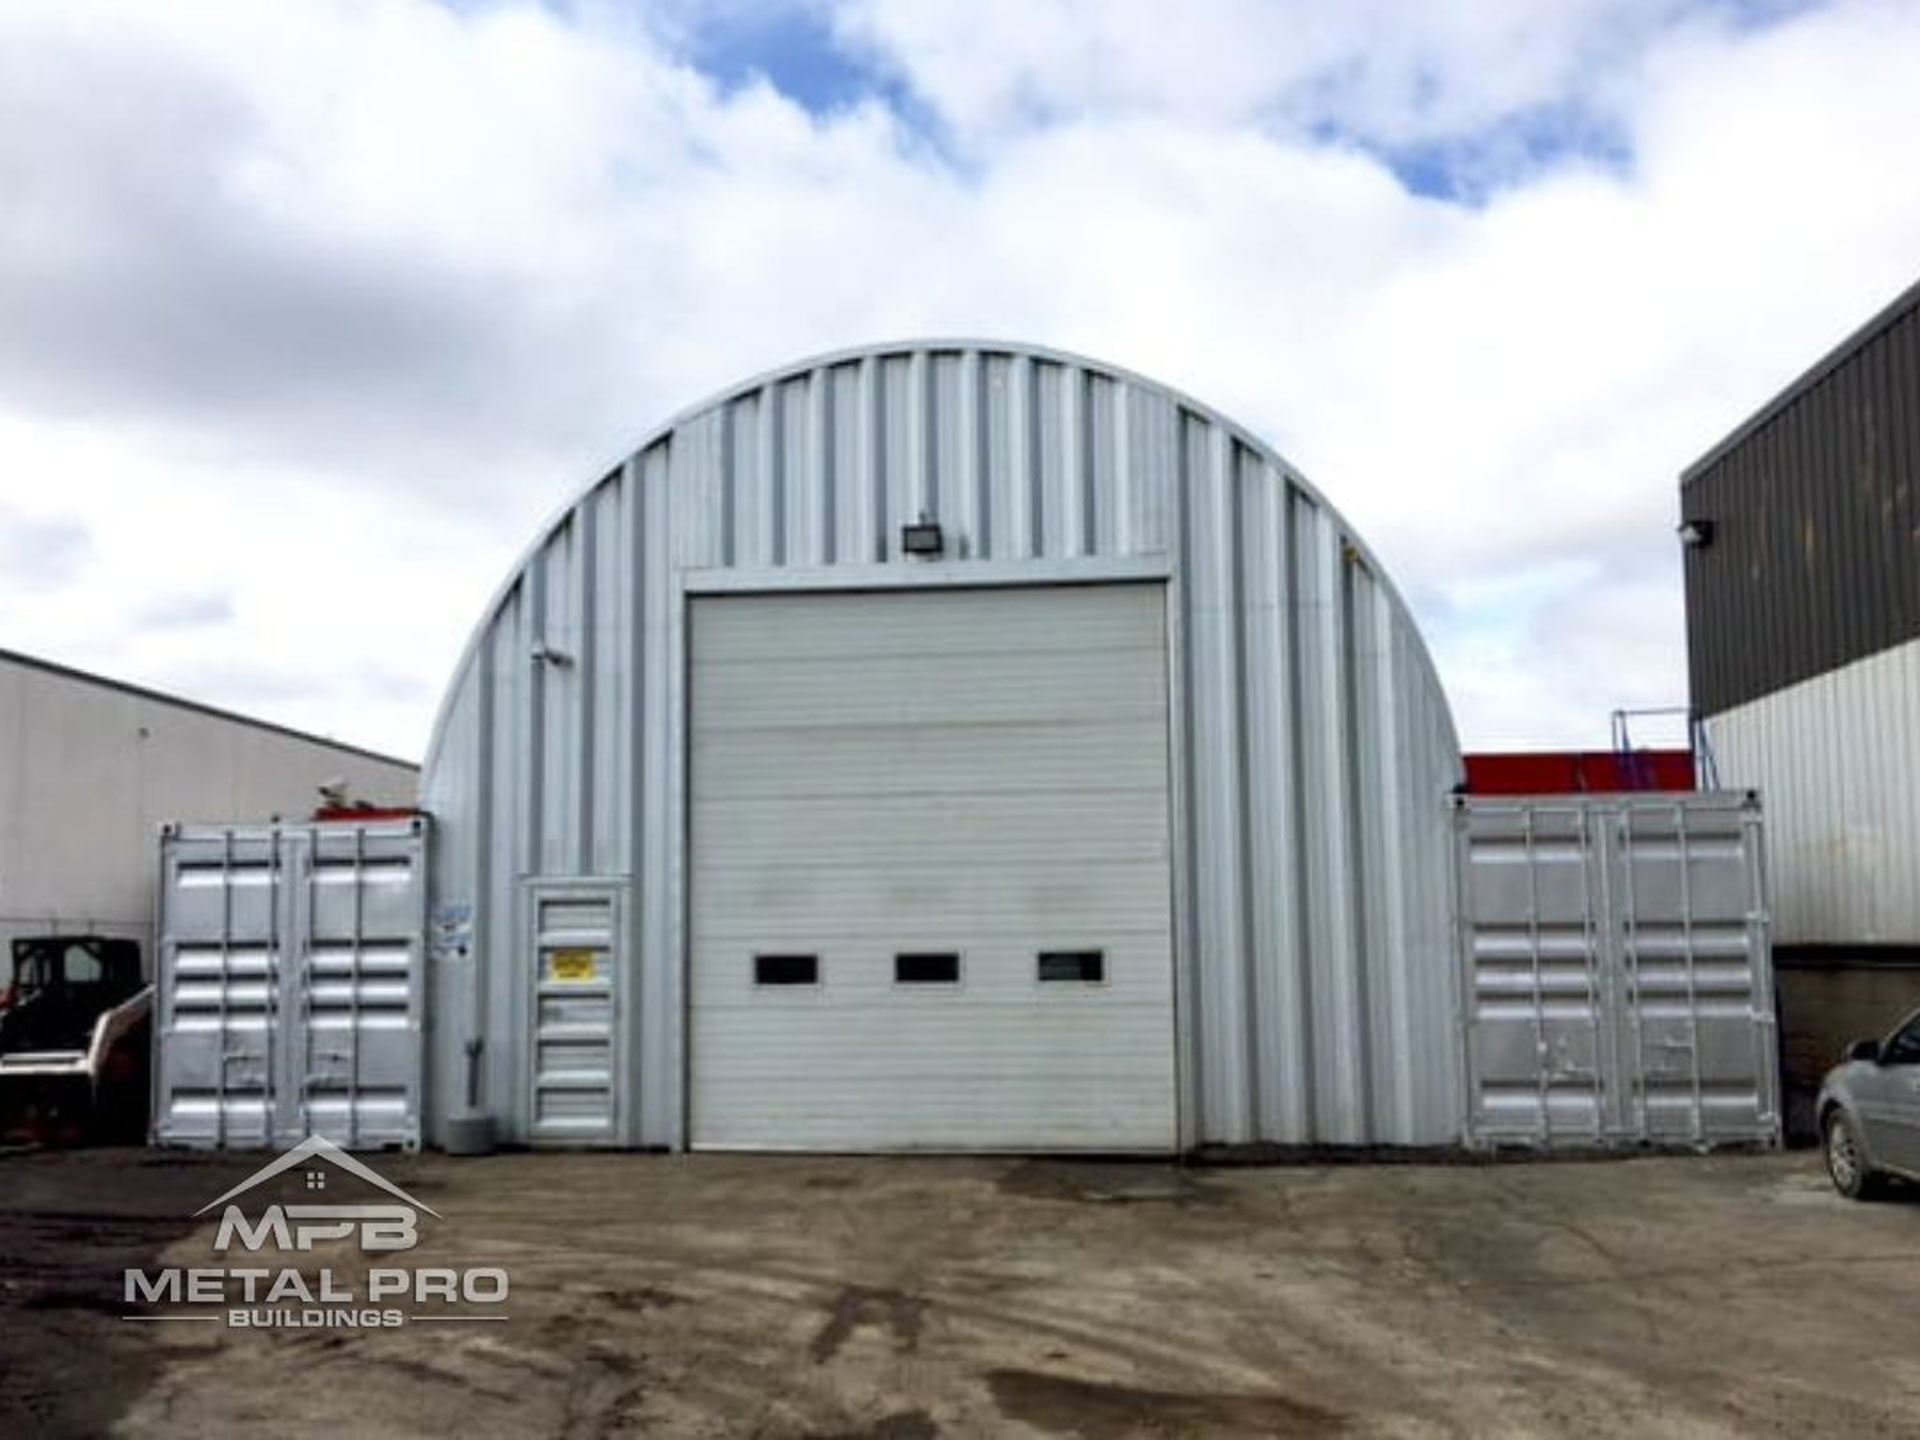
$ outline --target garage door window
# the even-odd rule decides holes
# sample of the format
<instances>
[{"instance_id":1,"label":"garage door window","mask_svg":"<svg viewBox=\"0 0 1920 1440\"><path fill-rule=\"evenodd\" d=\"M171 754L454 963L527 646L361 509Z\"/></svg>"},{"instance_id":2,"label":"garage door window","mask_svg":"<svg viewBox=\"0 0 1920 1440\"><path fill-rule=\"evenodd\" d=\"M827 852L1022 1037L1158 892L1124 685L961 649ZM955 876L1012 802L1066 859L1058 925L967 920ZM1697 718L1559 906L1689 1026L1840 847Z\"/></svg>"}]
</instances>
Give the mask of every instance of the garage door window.
<instances>
[{"instance_id":1,"label":"garage door window","mask_svg":"<svg viewBox=\"0 0 1920 1440\"><path fill-rule=\"evenodd\" d=\"M814 954L787 953L783 954L759 954L754 957L754 981L758 986L809 986L818 984L818 956Z\"/></svg>"},{"instance_id":2,"label":"garage door window","mask_svg":"<svg viewBox=\"0 0 1920 1440\"><path fill-rule=\"evenodd\" d=\"M894 962L896 984L951 985L958 983L960 976L960 955L953 952L910 952L896 954Z\"/></svg>"},{"instance_id":3,"label":"garage door window","mask_svg":"<svg viewBox=\"0 0 1920 1440\"><path fill-rule=\"evenodd\" d=\"M1047 983L1102 983L1105 979L1104 952L1099 950L1041 951L1038 957L1038 979Z\"/></svg>"}]
</instances>

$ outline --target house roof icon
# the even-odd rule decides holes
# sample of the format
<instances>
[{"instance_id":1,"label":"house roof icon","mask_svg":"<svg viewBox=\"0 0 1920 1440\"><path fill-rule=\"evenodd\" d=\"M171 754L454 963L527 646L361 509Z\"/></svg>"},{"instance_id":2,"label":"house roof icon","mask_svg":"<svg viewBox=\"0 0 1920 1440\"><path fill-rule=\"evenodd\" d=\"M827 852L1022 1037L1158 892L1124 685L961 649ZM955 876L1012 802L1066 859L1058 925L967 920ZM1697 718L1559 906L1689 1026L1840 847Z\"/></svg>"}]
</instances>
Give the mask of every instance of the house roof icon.
<instances>
[{"instance_id":1,"label":"house roof icon","mask_svg":"<svg viewBox=\"0 0 1920 1440\"><path fill-rule=\"evenodd\" d=\"M311 1159L320 1159L349 1173L406 1203L439 1219L439 1213L395 1185L324 1137L312 1135L194 1213L201 1215L274 1177Z\"/></svg>"}]
</instances>

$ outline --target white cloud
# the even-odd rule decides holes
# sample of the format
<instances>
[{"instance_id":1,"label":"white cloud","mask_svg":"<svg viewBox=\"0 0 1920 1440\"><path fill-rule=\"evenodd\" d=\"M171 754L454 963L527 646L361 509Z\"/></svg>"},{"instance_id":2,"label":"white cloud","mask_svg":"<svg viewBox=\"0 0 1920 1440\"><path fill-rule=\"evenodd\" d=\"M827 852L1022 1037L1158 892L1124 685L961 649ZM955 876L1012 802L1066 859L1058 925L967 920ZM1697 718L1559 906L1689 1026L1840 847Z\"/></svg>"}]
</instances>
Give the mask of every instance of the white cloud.
<instances>
[{"instance_id":1,"label":"white cloud","mask_svg":"<svg viewBox=\"0 0 1920 1440\"><path fill-rule=\"evenodd\" d=\"M1730 4L1687 12L1668 0L1438 6L1215 3L965 6L858 0L831 22L939 119L937 146L876 98L815 117L764 84L722 90L629 16L591 5L572 17L510 4L459 13L422 0L109 6L94 0L20 0L0 20L0 555L40 551L33 534L65 536L59 564L15 569L0 588L0 642L415 754L466 629L537 521L673 411L734 379L800 353L911 333L1001 334L1078 348L1187 388L1269 436L1355 519L1406 589L1430 632L1469 742L1602 743L1608 709L1685 698L1673 520L1677 471L1908 280L1920 248L1920 190L1902 183L1919 117L1920 11L1866 0L1743 28ZM1603 120L1623 154L1536 153L1471 206L1411 194L1377 154L1433 144L1495 157L1515 116L1565 111Z\"/></svg>"}]
</instances>

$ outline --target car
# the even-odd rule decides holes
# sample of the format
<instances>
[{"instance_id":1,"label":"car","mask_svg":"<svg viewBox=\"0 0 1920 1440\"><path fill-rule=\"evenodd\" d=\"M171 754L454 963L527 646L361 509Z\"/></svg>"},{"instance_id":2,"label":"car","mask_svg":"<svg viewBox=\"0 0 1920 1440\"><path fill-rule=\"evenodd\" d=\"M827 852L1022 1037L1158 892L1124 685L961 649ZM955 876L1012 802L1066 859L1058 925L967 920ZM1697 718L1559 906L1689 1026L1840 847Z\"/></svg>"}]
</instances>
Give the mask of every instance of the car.
<instances>
[{"instance_id":1,"label":"car","mask_svg":"<svg viewBox=\"0 0 1920 1440\"><path fill-rule=\"evenodd\" d=\"M1857 1040L1848 1049L1846 1059L1825 1077L1817 1103L1827 1169L1835 1188L1848 1199L1865 1199L1882 1190L1888 1176L1920 1183L1920 1009L1907 1016L1886 1040Z\"/></svg>"}]
</instances>

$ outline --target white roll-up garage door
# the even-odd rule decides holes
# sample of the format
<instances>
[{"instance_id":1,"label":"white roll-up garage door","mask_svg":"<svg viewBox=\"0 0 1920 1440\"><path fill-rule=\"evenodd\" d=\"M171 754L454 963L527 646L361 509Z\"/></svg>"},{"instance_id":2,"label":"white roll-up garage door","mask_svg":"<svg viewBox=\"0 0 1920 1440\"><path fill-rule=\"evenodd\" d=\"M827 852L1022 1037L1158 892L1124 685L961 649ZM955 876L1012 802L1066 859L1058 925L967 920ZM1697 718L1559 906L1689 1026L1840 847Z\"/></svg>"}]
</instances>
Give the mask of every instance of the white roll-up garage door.
<instances>
[{"instance_id":1,"label":"white roll-up garage door","mask_svg":"<svg viewBox=\"0 0 1920 1440\"><path fill-rule=\"evenodd\" d=\"M856 1150L946 1148L1168 1150L1176 1144L1164 589L1157 584L698 597L691 602L690 1125L696 1147Z\"/></svg>"}]
</instances>

